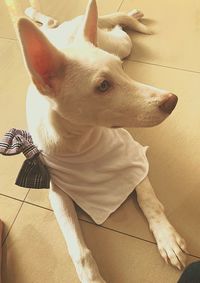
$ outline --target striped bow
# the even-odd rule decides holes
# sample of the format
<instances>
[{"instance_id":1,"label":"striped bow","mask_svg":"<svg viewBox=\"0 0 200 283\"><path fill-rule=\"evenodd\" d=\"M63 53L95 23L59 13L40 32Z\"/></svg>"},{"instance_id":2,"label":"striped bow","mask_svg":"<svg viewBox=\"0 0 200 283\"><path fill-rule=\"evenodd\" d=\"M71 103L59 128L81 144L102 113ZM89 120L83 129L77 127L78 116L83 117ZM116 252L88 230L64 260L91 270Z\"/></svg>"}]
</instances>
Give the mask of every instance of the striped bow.
<instances>
[{"instance_id":1,"label":"striped bow","mask_svg":"<svg viewBox=\"0 0 200 283\"><path fill-rule=\"evenodd\" d=\"M45 188L49 188L50 180L50 176L47 168L42 162L40 158L40 152L37 148L33 143L31 135L27 132L23 130L12 128L5 134L3 138L0 142L0 154L9 156L18 154L22 152L26 158L17 177L15 184L22 187L29 188L38 188L36 189Z\"/></svg>"}]
</instances>

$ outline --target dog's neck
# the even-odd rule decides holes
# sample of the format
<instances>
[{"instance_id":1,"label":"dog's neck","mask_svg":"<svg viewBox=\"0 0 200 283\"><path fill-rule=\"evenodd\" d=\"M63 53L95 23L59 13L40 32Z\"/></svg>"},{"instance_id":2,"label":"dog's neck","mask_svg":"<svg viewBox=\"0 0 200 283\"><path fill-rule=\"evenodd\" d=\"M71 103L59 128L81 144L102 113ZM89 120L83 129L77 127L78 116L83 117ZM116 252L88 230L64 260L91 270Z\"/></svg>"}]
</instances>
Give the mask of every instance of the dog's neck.
<instances>
[{"instance_id":1,"label":"dog's neck","mask_svg":"<svg viewBox=\"0 0 200 283\"><path fill-rule=\"evenodd\" d=\"M83 152L98 142L101 135L103 129L100 127L95 127L78 125L70 121L65 119L61 116L54 110L52 108L50 104L43 95L40 94L33 84L29 88L27 103L27 114L29 130L33 138L34 143L43 151L48 154L63 154L68 155L75 154Z\"/></svg>"},{"instance_id":2,"label":"dog's neck","mask_svg":"<svg viewBox=\"0 0 200 283\"><path fill-rule=\"evenodd\" d=\"M55 153L63 154L77 154L85 151L96 143L99 138L101 134L101 130L103 130L99 127L94 127L78 125L61 117L56 111L51 110L50 113L51 125L54 131L56 138L57 138L56 143L52 144L52 148ZM55 144L55 148L54 149L54 144Z\"/></svg>"}]
</instances>

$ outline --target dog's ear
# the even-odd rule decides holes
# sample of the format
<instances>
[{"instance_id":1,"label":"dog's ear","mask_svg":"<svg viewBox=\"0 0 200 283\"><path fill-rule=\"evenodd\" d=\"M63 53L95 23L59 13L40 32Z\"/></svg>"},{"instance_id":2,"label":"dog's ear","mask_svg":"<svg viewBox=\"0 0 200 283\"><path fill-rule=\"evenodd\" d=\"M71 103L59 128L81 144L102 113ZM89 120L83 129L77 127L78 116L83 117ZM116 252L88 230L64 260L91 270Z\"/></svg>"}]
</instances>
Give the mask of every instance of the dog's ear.
<instances>
[{"instance_id":1,"label":"dog's ear","mask_svg":"<svg viewBox=\"0 0 200 283\"><path fill-rule=\"evenodd\" d=\"M87 41L89 41L95 45L96 47L97 43L97 30L98 14L96 0L90 0L87 7L85 15L83 31L84 37Z\"/></svg>"},{"instance_id":2,"label":"dog's ear","mask_svg":"<svg viewBox=\"0 0 200 283\"><path fill-rule=\"evenodd\" d=\"M22 47L26 63L36 87L40 90L41 93L48 95L55 95L58 91L60 84L61 78L63 77L65 66L65 59L64 55L57 50L47 39L39 29L33 23L23 17L18 23L19 36L22 44Z\"/></svg>"}]
</instances>

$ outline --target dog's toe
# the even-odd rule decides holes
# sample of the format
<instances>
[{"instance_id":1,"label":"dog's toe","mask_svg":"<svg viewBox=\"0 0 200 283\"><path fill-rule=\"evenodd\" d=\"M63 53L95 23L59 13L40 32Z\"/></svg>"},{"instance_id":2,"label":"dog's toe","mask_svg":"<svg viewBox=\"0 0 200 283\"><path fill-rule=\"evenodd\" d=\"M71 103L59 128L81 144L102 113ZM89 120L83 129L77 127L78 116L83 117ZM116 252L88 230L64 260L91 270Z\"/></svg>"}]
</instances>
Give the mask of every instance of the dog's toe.
<instances>
[{"instance_id":1,"label":"dog's toe","mask_svg":"<svg viewBox=\"0 0 200 283\"><path fill-rule=\"evenodd\" d=\"M162 257L165 261L167 263L169 263L174 266L180 270L184 267L185 267L186 260L186 256L184 252L182 251L178 245L174 240L175 239L171 239L169 243L166 245L160 244L159 249L160 253Z\"/></svg>"},{"instance_id":2,"label":"dog's toe","mask_svg":"<svg viewBox=\"0 0 200 283\"><path fill-rule=\"evenodd\" d=\"M143 16L144 18L144 14L142 13L143 12L138 9L134 9L128 13L128 15L137 19L138 20L142 18Z\"/></svg>"}]
</instances>

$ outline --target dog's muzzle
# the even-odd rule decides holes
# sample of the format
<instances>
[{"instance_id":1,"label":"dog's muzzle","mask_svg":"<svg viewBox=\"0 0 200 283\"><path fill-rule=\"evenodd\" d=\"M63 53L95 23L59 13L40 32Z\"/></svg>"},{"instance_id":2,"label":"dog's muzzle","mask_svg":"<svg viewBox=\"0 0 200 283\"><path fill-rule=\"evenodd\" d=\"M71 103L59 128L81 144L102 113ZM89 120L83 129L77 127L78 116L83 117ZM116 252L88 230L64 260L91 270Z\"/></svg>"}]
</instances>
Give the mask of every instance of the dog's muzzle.
<instances>
[{"instance_id":1,"label":"dog's muzzle","mask_svg":"<svg viewBox=\"0 0 200 283\"><path fill-rule=\"evenodd\" d=\"M175 95L171 93L166 98L162 100L159 106L159 107L164 113L169 114L173 111L177 103L178 99L179 98Z\"/></svg>"}]
</instances>

